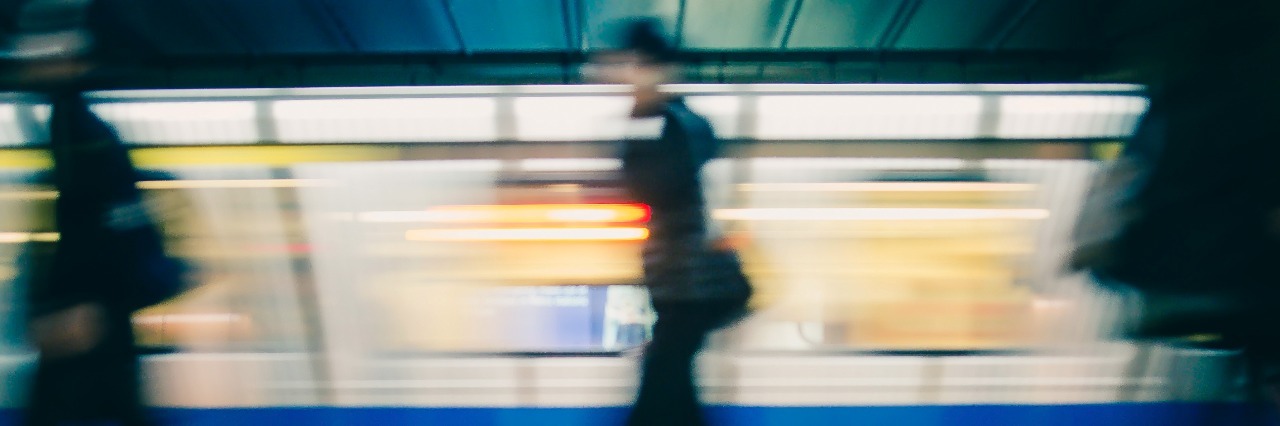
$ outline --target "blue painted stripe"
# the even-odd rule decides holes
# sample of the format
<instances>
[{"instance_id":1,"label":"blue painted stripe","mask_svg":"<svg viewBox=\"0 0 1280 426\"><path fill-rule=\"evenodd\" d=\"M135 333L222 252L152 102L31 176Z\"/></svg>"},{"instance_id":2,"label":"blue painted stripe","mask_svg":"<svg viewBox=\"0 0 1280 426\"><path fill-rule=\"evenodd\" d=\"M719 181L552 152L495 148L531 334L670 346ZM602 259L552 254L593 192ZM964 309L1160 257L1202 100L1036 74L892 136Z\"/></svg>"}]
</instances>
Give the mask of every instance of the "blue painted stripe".
<instances>
[{"instance_id":1,"label":"blue painted stripe","mask_svg":"<svg viewBox=\"0 0 1280 426\"><path fill-rule=\"evenodd\" d=\"M996 425L1067 426L1087 425L1094 426L1203 426L1234 425L1280 426L1280 419L1267 408L1237 404L1134 403L1130 404L1063 405L996 405L861 407L712 407L709 413L717 425L750 426L826 426L867 425L919 426L991 426ZM593 426L620 425L628 409L620 407L598 408L520 408L308 407L286 408L267 408L157 409L156 414L162 425L189 426L258 425L282 426L289 425L345 426L352 425L513 426ZM0 411L0 426L19 425L20 421L17 411Z\"/></svg>"}]
</instances>

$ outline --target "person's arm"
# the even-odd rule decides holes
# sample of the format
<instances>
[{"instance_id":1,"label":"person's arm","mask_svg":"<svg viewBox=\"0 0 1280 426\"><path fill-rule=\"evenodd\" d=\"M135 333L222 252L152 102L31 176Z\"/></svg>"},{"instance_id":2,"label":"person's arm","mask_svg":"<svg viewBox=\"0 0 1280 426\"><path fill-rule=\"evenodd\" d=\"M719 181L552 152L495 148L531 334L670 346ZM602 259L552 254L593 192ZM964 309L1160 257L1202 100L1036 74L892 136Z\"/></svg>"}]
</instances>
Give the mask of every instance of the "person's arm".
<instances>
[{"instance_id":1,"label":"person's arm","mask_svg":"<svg viewBox=\"0 0 1280 426\"><path fill-rule=\"evenodd\" d=\"M101 304L85 302L41 315L32 319L29 326L29 332L32 342L43 357L58 358L81 354L97 346L103 333L104 314Z\"/></svg>"}]
</instances>

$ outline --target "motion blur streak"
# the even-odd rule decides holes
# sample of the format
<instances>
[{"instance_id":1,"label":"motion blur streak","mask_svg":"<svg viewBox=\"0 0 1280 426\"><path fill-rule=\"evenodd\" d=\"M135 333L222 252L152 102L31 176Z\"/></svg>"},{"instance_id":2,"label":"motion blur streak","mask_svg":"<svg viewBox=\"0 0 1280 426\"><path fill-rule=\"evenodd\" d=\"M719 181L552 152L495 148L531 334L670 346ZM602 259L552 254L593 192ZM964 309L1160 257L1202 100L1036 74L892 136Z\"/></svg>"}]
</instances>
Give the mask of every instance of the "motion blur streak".
<instances>
[{"instance_id":1,"label":"motion blur streak","mask_svg":"<svg viewBox=\"0 0 1280 426\"><path fill-rule=\"evenodd\" d=\"M758 209L724 209L715 211L713 215L716 219L754 221L825 220L829 221L884 220L1037 220L1049 218L1049 211L1042 209L991 209L969 208L760 208Z\"/></svg>"},{"instance_id":2,"label":"motion blur streak","mask_svg":"<svg viewBox=\"0 0 1280 426\"><path fill-rule=\"evenodd\" d=\"M60 236L58 233L46 232L39 233L23 232L0 232L0 244L20 244L34 241L39 242L54 242L59 240Z\"/></svg>"},{"instance_id":3,"label":"motion blur streak","mask_svg":"<svg viewBox=\"0 0 1280 426\"><path fill-rule=\"evenodd\" d=\"M285 188L323 186L330 183L324 180L312 179L244 179L242 180L192 180L170 181L142 181L137 184L138 188L145 189L177 189L200 188Z\"/></svg>"},{"instance_id":4,"label":"motion blur streak","mask_svg":"<svg viewBox=\"0 0 1280 426\"><path fill-rule=\"evenodd\" d=\"M810 192L844 191L857 192L1014 192L1032 191L1036 185L1019 183L973 182L849 182L847 183L783 183L761 184L740 184L739 188L745 191L760 192L793 192L797 191Z\"/></svg>"},{"instance_id":5,"label":"motion blur streak","mask_svg":"<svg viewBox=\"0 0 1280 426\"><path fill-rule=\"evenodd\" d=\"M644 240L649 236L646 228L623 227L619 228L490 228L433 230L411 230L406 232L406 239L412 241L631 241Z\"/></svg>"},{"instance_id":6,"label":"motion blur streak","mask_svg":"<svg viewBox=\"0 0 1280 426\"><path fill-rule=\"evenodd\" d=\"M423 211L388 211L360 213L359 221L388 223L403 222L485 223L572 223L576 222L607 223L645 222L650 215L647 206L636 204L569 204L561 205L549 204L543 205L449 206L434 208Z\"/></svg>"},{"instance_id":7,"label":"motion blur streak","mask_svg":"<svg viewBox=\"0 0 1280 426\"><path fill-rule=\"evenodd\" d=\"M243 315L228 313L201 313L199 314L175 314L153 315L141 315L134 318L133 322L139 324L189 323L219 323L234 322L244 320Z\"/></svg>"},{"instance_id":8,"label":"motion blur streak","mask_svg":"<svg viewBox=\"0 0 1280 426\"><path fill-rule=\"evenodd\" d=\"M0 200L48 200L55 199L59 196L57 191L11 191L9 192L0 192Z\"/></svg>"}]
</instances>

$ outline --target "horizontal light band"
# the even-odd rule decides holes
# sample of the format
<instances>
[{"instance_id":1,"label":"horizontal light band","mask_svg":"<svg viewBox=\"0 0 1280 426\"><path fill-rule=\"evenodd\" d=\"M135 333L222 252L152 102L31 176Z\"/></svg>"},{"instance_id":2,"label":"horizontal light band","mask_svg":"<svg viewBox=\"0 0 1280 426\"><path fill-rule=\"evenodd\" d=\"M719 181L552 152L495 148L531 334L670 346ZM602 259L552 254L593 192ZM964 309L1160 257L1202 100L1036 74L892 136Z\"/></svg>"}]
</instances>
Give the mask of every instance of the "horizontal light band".
<instances>
[{"instance_id":1,"label":"horizontal light band","mask_svg":"<svg viewBox=\"0 0 1280 426\"><path fill-rule=\"evenodd\" d=\"M526 171L546 172L569 171L610 171L619 169L621 166L621 161L617 159L599 158L573 158L569 159L530 159L520 160L519 165L520 169Z\"/></svg>"},{"instance_id":2,"label":"horizontal light band","mask_svg":"<svg viewBox=\"0 0 1280 426\"><path fill-rule=\"evenodd\" d=\"M59 196L57 191L43 190L33 190L31 191L10 191L0 192L0 200L48 200L55 199Z\"/></svg>"},{"instance_id":3,"label":"horizontal light band","mask_svg":"<svg viewBox=\"0 0 1280 426\"><path fill-rule=\"evenodd\" d=\"M428 229L406 231L405 238L410 241L638 241L648 238L648 229L636 227L601 228L485 228L463 229Z\"/></svg>"},{"instance_id":4,"label":"horizontal light band","mask_svg":"<svg viewBox=\"0 0 1280 426\"><path fill-rule=\"evenodd\" d=\"M331 186L334 181L319 179L239 179L237 180L181 180L141 181L137 182L137 187L141 189L186 189L209 188L281 188ZM51 200L59 197L59 191L44 190L42 191L16 191L0 192L0 200Z\"/></svg>"},{"instance_id":5,"label":"horizontal light band","mask_svg":"<svg viewBox=\"0 0 1280 426\"><path fill-rule=\"evenodd\" d=\"M283 188L322 186L332 185L332 181L320 179L245 179L241 180L183 180L161 181L139 181L136 186L141 189L184 189L207 188Z\"/></svg>"},{"instance_id":6,"label":"horizontal light band","mask_svg":"<svg viewBox=\"0 0 1280 426\"><path fill-rule=\"evenodd\" d=\"M648 219L649 211L646 206L638 204L549 204L542 205L447 206L429 209L425 211L398 211L364 212L357 215L358 221L380 223L423 222L452 223L573 223L577 222L604 223L642 222Z\"/></svg>"},{"instance_id":7,"label":"horizontal light band","mask_svg":"<svg viewBox=\"0 0 1280 426\"><path fill-rule=\"evenodd\" d=\"M328 163L401 160L401 153L397 148L391 147L338 145L334 146L286 146L258 145L253 146L165 147L132 149L130 153L135 165L143 167L193 165L220 165L237 164L270 165L286 165L322 162Z\"/></svg>"},{"instance_id":8,"label":"horizontal light band","mask_svg":"<svg viewBox=\"0 0 1280 426\"><path fill-rule=\"evenodd\" d=\"M52 159L47 150L41 149L5 149L0 151L0 169L46 169L52 166Z\"/></svg>"},{"instance_id":9,"label":"horizontal light band","mask_svg":"<svg viewBox=\"0 0 1280 426\"><path fill-rule=\"evenodd\" d=\"M231 313L187 313L185 314L172 314L142 315L133 317L133 322L137 324L163 324L167 323L171 324L184 323L228 323L240 321L244 319L244 315Z\"/></svg>"},{"instance_id":10,"label":"horizontal light band","mask_svg":"<svg viewBox=\"0 0 1280 426\"><path fill-rule=\"evenodd\" d=\"M985 182L847 182L843 183L784 183L740 184L739 188L744 191L761 192L836 192L840 191L857 192L1021 192L1033 190L1036 185L1020 183Z\"/></svg>"},{"instance_id":11,"label":"horizontal light band","mask_svg":"<svg viewBox=\"0 0 1280 426\"><path fill-rule=\"evenodd\" d=\"M556 95L626 95L631 90L624 85L586 84L539 84L533 85L404 86L366 87L243 88L231 89L155 89L98 91L89 93L90 100L155 100L202 98L212 99L228 99L269 97L292 98L296 97L345 98L404 96L409 97L438 96L523 94ZM663 90L685 94L721 93L736 94L779 93L812 93L819 94L842 93L936 93L943 92L957 93L1082 92L1140 92L1144 86L1129 84L1106 83L996 84L896 84L872 83L832 84L798 83L762 83L758 84L670 84L661 86Z\"/></svg>"},{"instance_id":12,"label":"horizontal light band","mask_svg":"<svg viewBox=\"0 0 1280 426\"><path fill-rule=\"evenodd\" d=\"M60 238L60 234L55 232L42 232L38 233L26 232L0 232L0 244L18 244L30 242L57 242Z\"/></svg>"},{"instance_id":13,"label":"horizontal light band","mask_svg":"<svg viewBox=\"0 0 1280 426\"><path fill-rule=\"evenodd\" d=\"M271 110L278 140L285 143L419 142L471 142L492 141L497 139L497 97L441 97L437 98L325 99L305 99L273 101Z\"/></svg>"},{"instance_id":14,"label":"horizontal light band","mask_svg":"<svg viewBox=\"0 0 1280 426\"><path fill-rule=\"evenodd\" d=\"M244 144L253 143L263 139L260 130L260 119L254 101L218 101L172 102L111 102L92 105L93 111L113 126L122 140L133 143L169 145L216 144Z\"/></svg>"},{"instance_id":15,"label":"horizontal light band","mask_svg":"<svg viewBox=\"0 0 1280 426\"><path fill-rule=\"evenodd\" d=\"M1042 209L977 209L955 208L751 208L747 209L724 209L715 211L712 217L722 220L753 221L860 221L883 220L1039 220L1049 217L1049 211Z\"/></svg>"}]
</instances>

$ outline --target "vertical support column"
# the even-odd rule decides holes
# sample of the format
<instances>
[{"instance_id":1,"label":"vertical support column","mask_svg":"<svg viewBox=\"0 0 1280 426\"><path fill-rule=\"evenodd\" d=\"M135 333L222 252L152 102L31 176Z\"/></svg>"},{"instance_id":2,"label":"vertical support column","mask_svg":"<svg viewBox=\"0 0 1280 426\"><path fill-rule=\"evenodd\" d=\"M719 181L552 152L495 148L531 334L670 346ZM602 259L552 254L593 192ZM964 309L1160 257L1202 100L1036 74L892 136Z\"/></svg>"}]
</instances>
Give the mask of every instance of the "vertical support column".
<instances>
[{"instance_id":1,"label":"vertical support column","mask_svg":"<svg viewBox=\"0 0 1280 426\"><path fill-rule=\"evenodd\" d=\"M331 361L319 298L320 294L316 281L312 260L309 253L300 256L290 253L289 263L294 279L294 290L297 300L309 367L315 387L316 401L322 405L332 405L336 402ZM258 138L257 144L278 144L279 138L272 109L273 101L259 100L254 103ZM279 196L287 201L279 212L281 221L287 231L290 220L303 220L301 211L292 216L285 208L290 205L300 208L300 203L294 202L299 196L297 187L280 188ZM275 165L270 170L270 178L275 179L291 179L295 176L288 165ZM305 246L310 242L306 235L286 232L284 236L287 246Z\"/></svg>"},{"instance_id":2,"label":"vertical support column","mask_svg":"<svg viewBox=\"0 0 1280 426\"><path fill-rule=\"evenodd\" d=\"M316 385L316 398L321 405L333 405L336 401L328 344L321 310L320 295L316 281L312 260L308 254L290 259L290 266L295 277L294 283L308 352L312 377ZM286 233L286 243L290 246L308 246L309 240L306 235ZM286 167L276 167L271 170L272 179L293 179L293 172ZM288 188L284 199L293 200L298 197L297 188ZM291 219L288 212L281 211L282 221L286 222ZM294 220L301 220L302 212L298 212Z\"/></svg>"}]
</instances>

